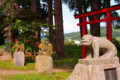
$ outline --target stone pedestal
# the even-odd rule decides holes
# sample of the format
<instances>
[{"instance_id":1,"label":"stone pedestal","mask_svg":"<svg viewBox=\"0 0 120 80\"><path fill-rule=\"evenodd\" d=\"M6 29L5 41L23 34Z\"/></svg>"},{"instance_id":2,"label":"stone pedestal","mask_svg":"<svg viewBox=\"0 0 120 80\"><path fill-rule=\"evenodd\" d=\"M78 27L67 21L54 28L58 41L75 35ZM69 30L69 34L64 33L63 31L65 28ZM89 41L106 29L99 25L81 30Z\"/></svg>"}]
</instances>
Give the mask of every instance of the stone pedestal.
<instances>
[{"instance_id":1,"label":"stone pedestal","mask_svg":"<svg viewBox=\"0 0 120 80\"><path fill-rule=\"evenodd\" d=\"M24 52L14 52L13 55L13 61L15 66L21 67L25 65L25 57Z\"/></svg>"},{"instance_id":2,"label":"stone pedestal","mask_svg":"<svg viewBox=\"0 0 120 80\"><path fill-rule=\"evenodd\" d=\"M47 73L52 74L53 70L53 62L52 57L49 56L39 55L35 57L37 58L34 60L36 60L35 63L35 68L37 71L38 72L43 72Z\"/></svg>"},{"instance_id":3,"label":"stone pedestal","mask_svg":"<svg viewBox=\"0 0 120 80\"><path fill-rule=\"evenodd\" d=\"M72 73L66 80L115 80L120 80L120 67L119 60L116 56L116 58L108 59L80 59L79 58L78 63L75 67L75 68ZM107 72L105 71L109 70L113 70L114 69L116 70L114 71L116 75L114 75L113 75L113 78L111 76L111 79L106 78L110 75L105 73ZM117 78L113 79L114 78L114 76L116 76L116 77ZM110 73L111 75L113 74L112 73Z\"/></svg>"},{"instance_id":4,"label":"stone pedestal","mask_svg":"<svg viewBox=\"0 0 120 80\"><path fill-rule=\"evenodd\" d=\"M0 55L0 60L12 60L12 57L10 52L9 54L8 54L1 56Z\"/></svg>"}]
</instances>

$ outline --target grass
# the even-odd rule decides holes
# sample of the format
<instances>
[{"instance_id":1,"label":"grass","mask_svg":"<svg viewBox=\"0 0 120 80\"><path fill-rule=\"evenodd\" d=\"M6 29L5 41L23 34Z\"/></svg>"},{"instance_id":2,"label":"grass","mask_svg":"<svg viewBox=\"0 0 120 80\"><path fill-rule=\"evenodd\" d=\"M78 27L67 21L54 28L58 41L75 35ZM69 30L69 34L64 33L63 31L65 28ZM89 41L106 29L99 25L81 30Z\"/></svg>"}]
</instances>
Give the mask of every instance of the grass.
<instances>
[{"instance_id":1,"label":"grass","mask_svg":"<svg viewBox=\"0 0 120 80\"><path fill-rule=\"evenodd\" d=\"M48 74L44 73L32 74L20 74L14 75L2 76L2 79L5 80L66 80L66 78L71 74L68 72L59 72L61 73Z\"/></svg>"},{"instance_id":2,"label":"grass","mask_svg":"<svg viewBox=\"0 0 120 80\"><path fill-rule=\"evenodd\" d=\"M12 61L0 61L0 69L11 70L34 70L35 69L34 66L36 64L32 63L26 63L28 64L24 67L18 67L14 66Z\"/></svg>"},{"instance_id":3,"label":"grass","mask_svg":"<svg viewBox=\"0 0 120 80\"><path fill-rule=\"evenodd\" d=\"M26 66L22 67L18 67L14 66L12 61L0 61L0 69L9 70L22 70L26 71L27 70L35 70L35 63L31 62L27 63ZM71 68L69 69L74 68L74 65L77 63L78 59L64 58L66 59L63 58L59 58L61 59L53 60L54 66L54 68Z\"/></svg>"}]
</instances>

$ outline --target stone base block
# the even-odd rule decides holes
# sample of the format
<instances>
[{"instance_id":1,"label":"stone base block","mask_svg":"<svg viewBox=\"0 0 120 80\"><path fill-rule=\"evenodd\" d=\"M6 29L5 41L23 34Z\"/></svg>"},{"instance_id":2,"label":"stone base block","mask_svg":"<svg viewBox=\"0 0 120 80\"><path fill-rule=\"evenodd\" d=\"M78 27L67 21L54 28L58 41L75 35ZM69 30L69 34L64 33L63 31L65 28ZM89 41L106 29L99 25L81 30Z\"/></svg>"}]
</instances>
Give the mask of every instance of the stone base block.
<instances>
[{"instance_id":1,"label":"stone base block","mask_svg":"<svg viewBox=\"0 0 120 80\"><path fill-rule=\"evenodd\" d=\"M52 74L53 70L53 61L52 57L48 56L39 55L35 57L37 58L34 60L36 60L35 64L35 68L37 71L38 72L43 72L47 73Z\"/></svg>"},{"instance_id":2,"label":"stone base block","mask_svg":"<svg viewBox=\"0 0 120 80\"><path fill-rule=\"evenodd\" d=\"M12 60L12 57L10 52L9 54L8 54L1 56L0 55L0 60Z\"/></svg>"},{"instance_id":3,"label":"stone base block","mask_svg":"<svg viewBox=\"0 0 120 80\"><path fill-rule=\"evenodd\" d=\"M75 67L75 68L72 73L66 80L120 80L120 75L119 77L120 73L120 67L119 60L116 56L116 58L110 59L82 59L78 60L78 63ZM116 78L117 79L113 79L114 77L110 79L107 78L111 78L109 76L109 74L108 74L107 75L105 71L107 70L111 71L109 70L112 70L115 69L115 74L117 75L113 75L117 77ZM111 73L110 73L111 75L113 74ZM108 73L110 72L107 72Z\"/></svg>"},{"instance_id":4,"label":"stone base block","mask_svg":"<svg viewBox=\"0 0 120 80\"><path fill-rule=\"evenodd\" d=\"M14 52L13 55L13 61L15 66L21 67L25 66L25 57L24 52Z\"/></svg>"}]
</instances>

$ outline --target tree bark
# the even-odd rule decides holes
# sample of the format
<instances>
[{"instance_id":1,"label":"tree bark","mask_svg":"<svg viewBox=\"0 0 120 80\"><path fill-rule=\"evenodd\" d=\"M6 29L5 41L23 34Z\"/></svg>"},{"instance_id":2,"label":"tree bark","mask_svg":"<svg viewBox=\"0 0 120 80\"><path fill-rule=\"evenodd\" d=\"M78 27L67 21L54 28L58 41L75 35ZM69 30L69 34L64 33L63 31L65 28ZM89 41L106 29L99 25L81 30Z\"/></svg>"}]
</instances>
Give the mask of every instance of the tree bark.
<instances>
[{"instance_id":1,"label":"tree bark","mask_svg":"<svg viewBox=\"0 0 120 80\"><path fill-rule=\"evenodd\" d=\"M40 0L37 0L36 2L37 8L37 12L39 15L38 17L37 15L37 19L40 20L40 12L41 12L40 9ZM41 34L40 36L41 32L41 26L38 30L38 36L39 40L38 38L39 42L41 41Z\"/></svg>"},{"instance_id":2,"label":"tree bark","mask_svg":"<svg viewBox=\"0 0 120 80\"><path fill-rule=\"evenodd\" d=\"M91 30L91 34L95 36L100 36L100 23L94 23L96 24L91 24L90 26ZM100 0L91 0L91 11L95 11L100 9ZM100 19L100 16L98 15L96 15L96 19ZM93 18L92 19L93 21Z\"/></svg>"},{"instance_id":3,"label":"tree bark","mask_svg":"<svg viewBox=\"0 0 120 80\"><path fill-rule=\"evenodd\" d=\"M59 58L60 57L65 57L64 50L64 39L63 26L63 20L62 9L62 5L61 0L54 0L54 4L55 18L55 26L56 26L55 30L55 34L56 46L56 52Z\"/></svg>"},{"instance_id":4,"label":"tree bark","mask_svg":"<svg viewBox=\"0 0 120 80\"><path fill-rule=\"evenodd\" d=\"M39 14L39 16L36 17L37 20L40 20L40 4L40 0L32 0L31 3L31 11ZM39 43L41 39L41 37L40 32L41 34L41 28L39 28L36 33L37 33L38 39Z\"/></svg>"},{"instance_id":5,"label":"tree bark","mask_svg":"<svg viewBox=\"0 0 120 80\"><path fill-rule=\"evenodd\" d=\"M52 0L48 0L48 18L49 30L49 42L52 43L53 47L53 50L55 50L55 36L53 26L53 17L52 10L53 12L52 7Z\"/></svg>"},{"instance_id":6,"label":"tree bark","mask_svg":"<svg viewBox=\"0 0 120 80\"><path fill-rule=\"evenodd\" d=\"M83 11L82 4L82 0L77 0L78 10L79 8L79 14L82 14L83 13L82 9ZM80 33L82 39L82 26L80 26ZM80 19L79 17L79 23L83 22L82 21L81 17Z\"/></svg>"},{"instance_id":7,"label":"tree bark","mask_svg":"<svg viewBox=\"0 0 120 80\"><path fill-rule=\"evenodd\" d=\"M31 11L33 12L37 12L37 9L36 0L32 0L31 3Z\"/></svg>"},{"instance_id":8,"label":"tree bark","mask_svg":"<svg viewBox=\"0 0 120 80\"><path fill-rule=\"evenodd\" d=\"M34 58L36 54L35 55L36 49L37 47L38 49L38 46L41 40L41 34L40 36L41 32L41 28L37 28L36 33L35 31L35 35L36 41L34 41L36 42L32 41L35 46L32 46L32 57ZM36 16L36 19L33 21L40 20L40 4L40 0L32 0L31 3L31 11L35 13L39 14L39 16Z\"/></svg>"},{"instance_id":9,"label":"tree bark","mask_svg":"<svg viewBox=\"0 0 120 80\"><path fill-rule=\"evenodd\" d=\"M0 45L2 45L6 42L4 42L5 38L4 37L4 33L2 32L3 30L4 29L0 29L1 33L0 31Z\"/></svg>"}]
</instances>

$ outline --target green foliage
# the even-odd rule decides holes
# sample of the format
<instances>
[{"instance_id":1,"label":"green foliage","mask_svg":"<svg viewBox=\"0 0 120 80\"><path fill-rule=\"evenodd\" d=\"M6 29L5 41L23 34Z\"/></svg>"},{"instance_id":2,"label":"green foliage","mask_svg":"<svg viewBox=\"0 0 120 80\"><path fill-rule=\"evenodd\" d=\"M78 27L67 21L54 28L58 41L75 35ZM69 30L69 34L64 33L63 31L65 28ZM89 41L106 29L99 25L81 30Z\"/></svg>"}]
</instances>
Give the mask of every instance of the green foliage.
<instances>
[{"instance_id":1,"label":"green foliage","mask_svg":"<svg viewBox=\"0 0 120 80\"><path fill-rule=\"evenodd\" d=\"M11 24L15 16L14 17L15 13L14 7L11 3L15 2L15 0L3 0L4 4L3 2L2 7L3 8L2 13L3 11L5 16L7 16L3 19L5 20L7 24Z\"/></svg>"},{"instance_id":2,"label":"green foliage","mask_svg":"<svg viewBox=\"0 0 120 80\"><path fill-rule=\"evenodd\" d=\"M65 52L68 57L73 58L81 58L81 46L79 46L72 44L73 45L68 44L66 45L65 46Z\"/></svg>"},{"instance_id":3,"label":"green foliage","mask_svg":"<svg viewBox=\"0 0 120 80\"><path fill-rule=\"evenodd\" d=\"M27 47L26 50L26 51L30 51L31 53L32 49L31 47Z\"/></svg>"},{"instance_id":4,"label":"green foliage","mask_svg":"<svg viewBox=\"0 0 120 80\"><path fill-rule=\"evenodd\" d=\"M13 33L15 29L16 30L19 32L19 36L20 42L25 44L26 51L29 51L36 50L35 44L36 45L35 43L38 41L39 41L39 39L34 37L36 33L39 33L40 28L42 24L40 23L42 22L38 22L34 21L34 22L25 21L17 19L16 20L16 21L13 25L12 23L12 27Z\"/></svg>"},{"instance_id":5,"label":"green foliage","mask_svg":"<svg viewBox=\"0 0 120 80\"><path fill-rule=\"evenodd\" d=\"M75 40L80 40L81 36L80 38L80 32L71 32L73 33L69 33L65 34L65 40L68 41L68 39ZM120 29L114 29L114 26L112 29L112 32L113 30L112 35L114 37L120 37ZM101 35L102 37L106 37L106 32L107 34L106 29L105 27L101 27ZM90 33L90 30L88 30L88 33Z\"/></svg>"},{"instance_id":6,"label":"green foliage","mask_svg":"<svg viewBox=\"0 0 120 80\"><path fill-rule=\"evenodd\" d=\"M74 40L80 40L80 32L71 32L73 33L69 33L65 34L65 41L68 41L69 39Z\"/></svg>"},{"instance_id":7,"label":"green foliage","mask_svg":"<svg viewBox=\"0 0 120 80\"><path fill-rule=\"evenodd\" d=\"M14 18L23 20L25 21L28 21L33 22L31 21L35 20L38 15L37 13L30 11L32 10L24 9L25 8L21 9L21 11L17 14L18 15Z\"/></svg>"},{"instance_id":8,"label":"green foliage","mask_svg":"<svg viewBox=\"0 0 120 80\"><path fill-rule=\"evenodd\" d=\"M11 37L14 42L17 38L22 43L24 43L26 51L28 51L32 53L37 52L38 50L38 46L41 33L47 34L47 39L48 37L48 32L43 31L42 32L41 27L43 27L47 28L48 26L53 27L53 26L47 24L48 12L48 6L46 1L44 0L41 1L40 2L40 6L38 2L40 1L37 1L35 0L31 1L33 0L2 0L3 2L3 3L0 7L0 31L1 29L0 35L5 33L4 30L8 25L11 27L11 31L10 29L12 35ZM10 49L11 52L14 52L15 49L14 44L13 44ZM36 6L37 7L37 11L35 11L32 9ZM35 4L37 5L32 5L33 1L34 1L37 3ZM2 46L0 47L2 48L6 45L4 45ZM0 41L3 41L3 44L4 44L4 40L1 40Z\"/></svg>"},{"instance_id":9,"label":"green foliage","mask_svg":"<svg viewBox=\"0 0 120 80\"><path fill-rule=\"evenodd\" d=\"M26 64L29 63L27 64L35 62L32 58L31 55L30 57L25 57L25 60Z\"/></svg>"},{"instance_id":10,"label":"green foliage","mask_svg":"<svg viewBox=\"0 0 120 80\"><path fill-rule=\"evenodd\" d=\"M0 45L0 49L7 47L12 45L12 43L7 43L3 45Z\"/></svg>"},{"instance_id":11,"label":"green foliage","mask_svg":"<svg viewBox=\"0 0 120 80\"><path fill-rule=\"evenodd\" d=\"M116 40L118 39L113 38L112 41L115 45L118 51L120 51L120 41Z\"/></svg>"},{"instance_id":12,"label":"green foliage","mask_svg":"<svg viewBox=\"0 0 120 80\"><path fill-rule=\"evenodd\" d=\"M65 58L57 58L57 57L53 55L54 65L55 69L56 67L59 68L65 68L69 69L70 67L70 69L73 68L74 68L75 64L79 63L78 62L78 59L82 58L81 57L81 46L79 46L71 44L66 44L65 47L65 53L67 57Z\"/></svg>"},{"instance_id":13,"label":"green foliage","mask_svg":"<svg viewBox=\"0 0 120 80\"><path fill-rule=\"evenodd\" d=\"M66 40L65 45L73 45L74 43L74 41L67 41Z\"/></svg>"},{"instance_id":14,"label":"green foliage","mask_svg":"<svg viewBox=\"0 0 120 80\"><path fill-rule=\"evenodd\" d=\"M12 46L10 49L11 52L14 52L16 48L17 47Z\"/></svg>"},{"instance_id":15,"label":"green foliage","mask_svg":"<svg viewBox=\"0 0 120 80\"><path fill-rule=\"evenodd\" d=\"M112 29L112 36L115 37L120 37L120 29L114 29L114 26ZM101 27L101 36L107 37L106 36L106 32L107 34L106 29L105 27Z\"/></svg>"}]
</instances>

